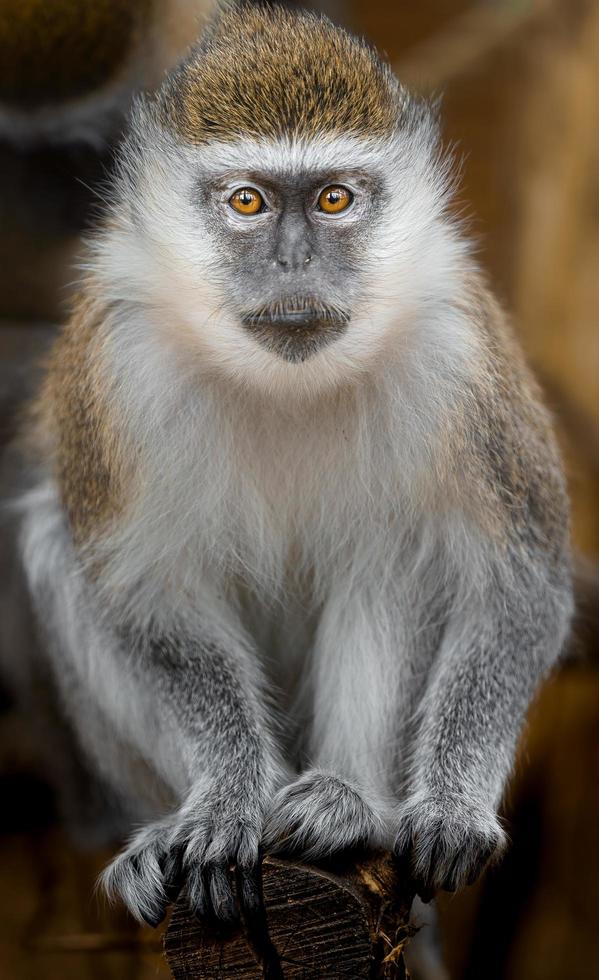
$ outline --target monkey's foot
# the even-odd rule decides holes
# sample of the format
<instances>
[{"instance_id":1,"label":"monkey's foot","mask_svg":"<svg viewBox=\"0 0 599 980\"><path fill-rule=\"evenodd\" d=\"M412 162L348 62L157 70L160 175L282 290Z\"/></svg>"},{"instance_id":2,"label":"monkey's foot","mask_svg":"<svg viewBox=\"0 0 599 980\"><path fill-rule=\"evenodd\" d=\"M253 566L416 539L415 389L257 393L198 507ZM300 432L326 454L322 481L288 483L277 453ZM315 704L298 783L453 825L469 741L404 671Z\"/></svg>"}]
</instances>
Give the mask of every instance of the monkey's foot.
<instances>
[{"instance_id":1,"label":"monkey's foot","mask_svg":"<svg viewBox=\"0 0 599 980\"><path fill-rule=\"evenodd\" d=\"M187 804L173 816L147 826L133 836L128 845L104 872L101 881L110 898L123 900L134 916L152 926L157 926L165 916L167 906L183 893L192 911L199 916L215 918L225 922L238 919L240 905L250 912L260 905L258 869L261 814L259 806L251 813L234 799L220 805L203 803Z\"/></svg>"},{"instance_id":2,"label":"monkey's foot","mask_svg":"<svg viewBox=\"0 0 599 980\"><path fill-rule=\"evenodd\" d=\"M419 895L427 902L438 889L454 891L475 881L493 854L504 846L506 838L494 811L464 797L415 795L402 804L397 814L400 825L395 844L395 853L407 861Z\"/></svg>"},{"instance_id":3,"label":"monkey's foot","mask_svg":"<svg viewBox=\"0 0 599 980\"><path fill-rule=\"evenodd\" d=\"M318 770L311 770L277 793L267 820L263 843L270 853L298 853L308 860L318 859L357 846L381 846L384 842L386 823L379 806L367 800L361 791L341 778Z\"/></svg>"}]
</instances>

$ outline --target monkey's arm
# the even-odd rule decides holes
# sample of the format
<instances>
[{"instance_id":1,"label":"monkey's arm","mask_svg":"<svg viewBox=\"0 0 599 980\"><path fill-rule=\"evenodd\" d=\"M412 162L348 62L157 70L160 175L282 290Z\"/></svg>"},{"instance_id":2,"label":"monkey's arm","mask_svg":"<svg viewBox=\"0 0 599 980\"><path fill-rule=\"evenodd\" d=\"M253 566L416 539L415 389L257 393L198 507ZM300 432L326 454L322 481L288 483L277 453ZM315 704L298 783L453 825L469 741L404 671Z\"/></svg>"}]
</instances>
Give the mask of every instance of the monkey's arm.
<instances>
[{"instance_id":1,"label":"monkey's arm","mask_svg":"<svg viewBox=\"0 0 599 980\"><path fill-rule=\"evenodd\" d=\"M438 652L418 713L416 734L410 769L409 795L399 810L398 852L408 855L423 894L442 887L453 890L475 878L488 858L506 839L496 814L513 762L517 743L529 703L564 645L572 609L568 535L568 514L558 458L541 410L532 401L502 426L487 425L488 442L483 457L488 469L479 499L486 501L487 528L463 520L464 545L452 569L454 595Z\"/></svg>"},{"instance_id":2,"label":"monkey's arm","mask_svg":"<svg viewBox=\"0 0 599 980\"><path fill-rule=\"evenodd\" d=\"M151 722L134 726L136 749L150 765L156 765L182 803L167 817L142 829L105 873L104 882L109 892L123 898L133 914L155 926L162 918L168 904L184 886L190 907L199 915L214 914L219 918L232 919L237 913L228 866L236 864L241 901L246 905L258 901L254 877L265 810L280 781L281 763L267 723L257 668L241 642L216 642L181 631L165 637L135 637L133 654L142 680L132 699L146 711ZM148 758L148 747L155 744L154 758ZM154 737L147 731L154 726Z\"/></svg>"}]
</instances>

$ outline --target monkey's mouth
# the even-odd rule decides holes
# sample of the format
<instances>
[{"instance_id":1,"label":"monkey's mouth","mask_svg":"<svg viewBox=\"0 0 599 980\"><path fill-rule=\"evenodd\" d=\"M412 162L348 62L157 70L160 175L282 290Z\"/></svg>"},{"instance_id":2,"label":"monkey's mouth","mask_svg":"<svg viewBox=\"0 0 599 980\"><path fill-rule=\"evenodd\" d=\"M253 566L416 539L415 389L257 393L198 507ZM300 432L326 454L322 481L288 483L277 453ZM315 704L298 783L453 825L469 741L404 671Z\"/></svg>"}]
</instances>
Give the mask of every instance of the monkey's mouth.
<instances>
[{"instance_id":1,"label":"monkey's mouth","mask_svg":"<svg viewBox=\"0 0 599 980\"><path fill-rule=\"evenodd\" d=\"M314 355L343 334L350 320L350 314L346 311L316 302L301 299L281 303L277 303L244 314L241 319L244 326L264 348L290 362L302 362Z\"/></svg>"}]
</instances>

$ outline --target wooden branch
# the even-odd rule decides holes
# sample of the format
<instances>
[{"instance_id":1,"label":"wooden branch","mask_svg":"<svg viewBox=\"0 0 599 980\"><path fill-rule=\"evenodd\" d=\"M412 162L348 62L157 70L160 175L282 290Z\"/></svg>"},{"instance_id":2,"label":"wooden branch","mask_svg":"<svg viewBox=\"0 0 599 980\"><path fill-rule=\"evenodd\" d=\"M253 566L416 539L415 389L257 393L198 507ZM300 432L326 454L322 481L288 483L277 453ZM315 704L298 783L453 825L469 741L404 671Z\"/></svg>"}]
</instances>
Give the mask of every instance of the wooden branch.
<instances>
[{"instance_id":1,"label":"wooden branch","mask_svg":"<svg viewBox=\"0 0 599 980\"><path fill-rule=\"evenodd\" d=\"M380 854L324 867L309 866L267 857L262 864L264 911L256 920L225 928L200 922L183 906L178 906L173 913L165 938L165 955L175 980L293 980L331 977L353 980L403 980L406 976L402 952L413 931L408 922L413 893L401 882L396 863L390 855Z\"/></svg>"}]
</instances>

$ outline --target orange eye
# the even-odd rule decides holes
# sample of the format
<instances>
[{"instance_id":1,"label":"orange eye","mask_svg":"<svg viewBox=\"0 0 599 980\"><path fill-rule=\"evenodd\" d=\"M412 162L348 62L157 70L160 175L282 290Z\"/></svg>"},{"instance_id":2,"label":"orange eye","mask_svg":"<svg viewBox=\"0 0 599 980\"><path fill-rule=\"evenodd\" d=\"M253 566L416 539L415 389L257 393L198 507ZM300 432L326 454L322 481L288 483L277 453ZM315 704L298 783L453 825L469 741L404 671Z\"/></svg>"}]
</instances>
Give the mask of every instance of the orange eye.
<instances>
[{"instance_id":1,"label":"orange eye","mask_svg":"<svg viewBox=\"0 0 599 980\"><path fill-rule=\"evenodd\" d=\"M318 209L328 214L337 214L347 209L353 200L353 194L345 187L332 185L325 188L320 194L318 200Z\"/></svg>"},{"instance_id":2,"label":"orange eye","mask_svg":"<svg viewBox=\"0 0 599 980\"><path fill-rule=\"evenodd\" d=\"M256 190L250 187L246 187L235 191L229 199L230 206L240 214L252 216L260 212L264 206L264 200L261 194Z\"/></svg>"}]
</instances>

